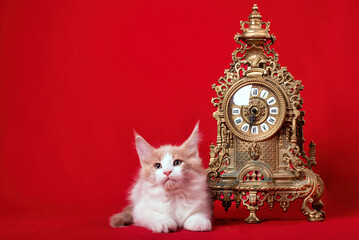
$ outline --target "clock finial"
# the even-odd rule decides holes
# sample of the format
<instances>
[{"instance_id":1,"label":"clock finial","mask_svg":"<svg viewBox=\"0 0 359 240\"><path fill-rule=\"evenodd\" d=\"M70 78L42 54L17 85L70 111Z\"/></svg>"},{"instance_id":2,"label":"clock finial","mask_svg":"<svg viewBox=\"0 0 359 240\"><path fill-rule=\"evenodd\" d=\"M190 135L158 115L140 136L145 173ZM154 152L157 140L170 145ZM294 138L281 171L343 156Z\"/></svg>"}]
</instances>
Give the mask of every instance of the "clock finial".
<instances>
[{"instance_id":1,"label":"clock finial","mask_svg":"<svg viewBox=\"0 0 359 240\"><path fill-rule=\"evenodd\" d=\"M245 22L241 21L241 28L242 32L241 34L237 33L234 39L238 42L241 40L250 46L254 45L259 46L264 45L267 41L271 39L271 37L269 33L270 29L269 30L270 22L264 22L261 20L262 18L261 14L258 12L258 8L257 4L254 4L252 8L252 12L250 14L248 18L249 20ZM267 26L265 27L267 28L262 28L263 25ZM244 27L247 26L249 27Z\"/></svg>"},{"instance_id":2,"label":"clock finial","mask_svg":"<svg viewBox=\"0 0 359 240\"><path fill-rule=\"evenodd\" d=\"M258 7L257 4L254 4L252 8L252 12L249 16L249 18L250 20L255 19L261 20L262 16L261 15L258 11Z\"/></svg>"}]
</instances>

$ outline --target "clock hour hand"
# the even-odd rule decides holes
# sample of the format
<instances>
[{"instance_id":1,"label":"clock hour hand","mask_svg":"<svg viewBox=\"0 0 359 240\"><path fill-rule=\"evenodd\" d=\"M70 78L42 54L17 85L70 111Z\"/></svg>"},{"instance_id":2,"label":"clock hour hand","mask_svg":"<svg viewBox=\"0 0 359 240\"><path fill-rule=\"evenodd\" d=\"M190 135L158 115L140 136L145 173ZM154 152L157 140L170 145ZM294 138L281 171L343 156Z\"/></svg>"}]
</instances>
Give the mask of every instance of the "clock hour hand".
<instances>
[{"instance_id":1,"label":"clock hour hand","mask_svg":"<svg viewBox=\"0 0 359 240\"><path fill-rule=\"evenodd\" d=\"M257 112L257 110L258 109L255 108L251 109L252 114L249 119L250 120L249 127L251 128L255 119L255 116Z\"/></svg>"}]
</instances>

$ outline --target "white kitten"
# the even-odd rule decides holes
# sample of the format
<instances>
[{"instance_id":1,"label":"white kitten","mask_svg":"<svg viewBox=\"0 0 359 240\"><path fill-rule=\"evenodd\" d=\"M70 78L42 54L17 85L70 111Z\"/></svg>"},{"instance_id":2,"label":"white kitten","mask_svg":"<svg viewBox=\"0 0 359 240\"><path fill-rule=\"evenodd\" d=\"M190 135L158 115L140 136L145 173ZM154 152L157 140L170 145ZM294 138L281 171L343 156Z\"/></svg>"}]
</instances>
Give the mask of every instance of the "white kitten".
<instances>
[{"instance_id":1,"label":"white kitten","mask_svg":"<svg viewBox=\"0 0 359 240\"><path fill-rule=\"evenodd\" d=\"M141 167L139 178L133 188L130 196L131 204L120 213L113 215L110 219L110 226L117 227L134 223L135 225L144 227L150 229L154 232L167 232L174 231L178 228L183 228L193 231L210 231L212 226L210 220L212 215L211 200L208 190L206 174L202 166L202 162L198 153L198 122L190 137L180 146L174 146L168 145L155 149L137 134L135 135L136 143L136 148L140 159Z\"/></svg>"}]
</instances>

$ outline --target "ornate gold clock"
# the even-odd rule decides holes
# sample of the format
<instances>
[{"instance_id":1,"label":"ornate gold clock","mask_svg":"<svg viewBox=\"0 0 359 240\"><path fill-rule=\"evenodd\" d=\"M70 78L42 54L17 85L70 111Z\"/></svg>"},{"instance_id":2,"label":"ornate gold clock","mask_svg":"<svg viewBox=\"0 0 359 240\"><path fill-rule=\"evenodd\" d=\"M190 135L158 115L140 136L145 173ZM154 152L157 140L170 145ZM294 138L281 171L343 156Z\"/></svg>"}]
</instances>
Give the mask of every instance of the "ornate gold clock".
<instances>
[{"instance_id":1,"label":"ornate gold clock","mask_svg":"<svg viewBox=\"0 0 359 240\"><path fill-rule=\"evenodd\" d=\"M250 212L247 223L256 223L260 221L256 215L256 211L266 202L271 209L277 201L285 212L293 200L302 199L302 211L309 221L320 221L324 220L323 204L320 200L324 190L324 184L320 177L312 171L312 166L316 166L315 155L315 144L311 141L308 157L303 148L304 140L303 136L304 114L301 110L303 102L299 92L304 88L301 81L295 80L285 67L280 67L278 60L278 54L270 48L276 39L274 35L269 33L269 22L263 22L255 4L247 22L241 22L241 34L237 33L234 40L241 45L232 54L233 63L229 69L225 70L225 75L218 80L219 84L213 84L212 88L216 91L217 97L212 98L212 103L217 109L213 115L217 122L217 143L210 146L210 162L207 170L210 185L214 198L221 201L223 206L227 210L234 202L237 207L242 203Z\"/></svg>"}]
</instances>

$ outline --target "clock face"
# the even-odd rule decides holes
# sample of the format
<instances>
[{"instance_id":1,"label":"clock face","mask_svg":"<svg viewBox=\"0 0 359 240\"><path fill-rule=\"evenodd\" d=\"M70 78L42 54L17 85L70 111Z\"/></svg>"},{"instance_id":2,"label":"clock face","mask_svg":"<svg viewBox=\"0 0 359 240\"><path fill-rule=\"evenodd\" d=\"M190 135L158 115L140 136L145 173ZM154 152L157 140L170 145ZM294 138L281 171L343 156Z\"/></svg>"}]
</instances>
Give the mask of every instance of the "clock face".
<instances>
[{"instance_id":1,"label":"clock face","mask_svg":"<svg viewBox=\"0 0 359 240\"><path fill-rule=\"evenodd\" d=\"M286 109L284 99L280 91L263 79L255 79L257 80L246 81L232 88L225 99L225 118L229 127L235 135L244 140L249 141L258 141L267 139L277 132L284 120L285 112Z\"/></svg>"}]
</instances>

